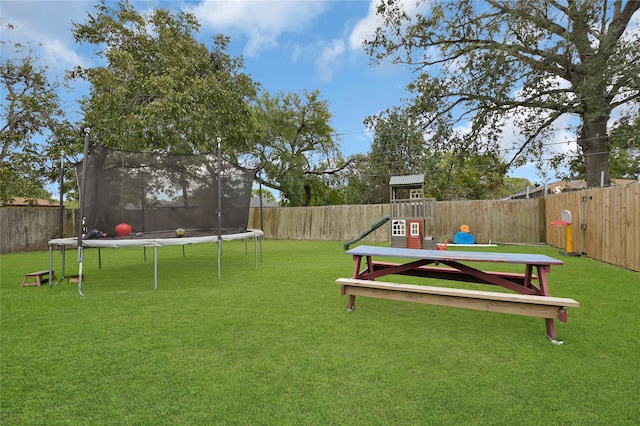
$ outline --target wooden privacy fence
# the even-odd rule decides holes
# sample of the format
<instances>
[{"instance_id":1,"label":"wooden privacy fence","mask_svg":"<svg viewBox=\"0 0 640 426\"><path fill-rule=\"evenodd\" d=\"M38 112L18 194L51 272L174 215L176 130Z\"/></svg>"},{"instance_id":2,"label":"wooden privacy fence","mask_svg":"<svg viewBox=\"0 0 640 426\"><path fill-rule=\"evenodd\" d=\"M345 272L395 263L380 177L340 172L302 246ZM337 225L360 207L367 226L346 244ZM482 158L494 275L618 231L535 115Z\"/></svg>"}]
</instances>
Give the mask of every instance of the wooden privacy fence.
<instances>
[{"instance_id":1,"label":"wooden privacy fence","mask_svg":"<svg viewBox=\"0 0 640 426\"><path fill-rule=\"evenodd\" d=\"M572 247L574 251L602 261L640 272L640 182L624 186L577 191L524 200L492 200L436 202L437 241L451 240L461 224L468 224L478 243L496 242L533 244L544 242L566 250L566 227L552 226L551 222L560 220L562 210L569 210L572 215ZM346 205L317 207L264 208L261 221L259 209L251 209L248 227L261 229L261 223L267 239L294 239L348 241L354 239L383 217L390 215L390 206L386 204L372 205ZM46 249L48 240L59 235L59 210L50 208L2 207L0 211L0 254ZM390 224L383 226L365 238L363 242L390 242ZM74 236L76 211L68 209L65 213L65 237Z\"/></svg>"},{"instance_id":2,"label":"wooden privacy fence","mask_svg":"<svg viewBox=\"0 0 640 426\"><path fill-rule=\"evenodd\" d=\"M624 186L577 191L524 200L490 200L438 202L436 207L437 241L451 240L461 224L468 224L478 243L496 242L532 244L545 242L550 245L566 249L566 227L552 226L551 222L560 220L562 210L570 210L573 216L572 239L573 251L583 254L595 259L640 272L640 182ZM390 206L386 204L376 205L363 205L281 208L264 208L262 221L266 239L299 239L349 241L358 236L381 218L390 214ZM362 240L362 242L390 242L390 226L383 226ZM260 209L251 209L249 227L260 228Z\"/></svg>"},{"instance_id":3,"label":"wooden privacy fence","mask_svg":"<svg viewBox=\"0 0 640 426\"><path fill-rule=\"evenodd\" d=\"M42 250L48 249L47 243L49 239L59 237L60 211L57 207L12 207L0 207L0 254ZM63 217L65 237L72 237L75 233L75 224L76 210L66 210Z\"/></svg>"},{"instance_id":4,"label":"wooden privacy fence","mask_svg":"<svg viewBox=\"0 0 640 426\"><path fill-rule=\"evenodd\" d=\"M486 243L490 241L517 243L537 243L544 242L544 220L543 201L538 199L526 200L492 200L437 202L436 209L436 237L438 241L451 240L462 224L468 224L477 242ZM299 239L348 241L357 237L382 217L390 215L390 204L377 204L373 205L349 205L309 207L263 208L263 230L267 239ZM390 242L390 226L383 226L365 238L363 242ZM249 228L260 228L260 209L251 209Z\"/></svg>"},{"instance_id":5,"label":"wooden privacy fence","mask_svg":"<svg viewBox=\"0 0 640 426\"><path fill-rule=\"evenodd\" d=\"M447 238L451 242L455 233L459 230L460 224L467 224L474 235L477 243L499 242L532 244L544 242L544 204L542 199L526 199L524 200L482 200L438 202L436 207L438 238L439 242Z\"/></svg>"},{"instance_id":6,"label":"wooden privacy fence","mask_svg":"<svg viewBox=\"0 0 640 426\"><path fill-rule=\"evenodd\" d=\"M386 204L377 204L373 205L340 205L317 207L299 207L263 208L263 229L266 239L315 240L325 240L348 241L356 237L381 218L389 215L390 206ZM389 228L384 226L363 240L371 242L384 242L389 241ZM249 218L249 228L260 228L260 209L252 207Z\"/></svg>"},{"instance_id":7,"label":"wooden privacy fence","mask_svg":"<svg viewBox=\"0 0 640 426\"><path fill-rule=\"evenodd\" d=\"M572 192L546 197L546 214L548 223L559 221L563 210L570 210L572 217L572 250L595 259L640 272L640 182L628 185L601 189L594 189ZM562 226L554 226L548 225L546 233L546 240L548 244L566 249L566 228Z\"/></svg>"}]
</instances>

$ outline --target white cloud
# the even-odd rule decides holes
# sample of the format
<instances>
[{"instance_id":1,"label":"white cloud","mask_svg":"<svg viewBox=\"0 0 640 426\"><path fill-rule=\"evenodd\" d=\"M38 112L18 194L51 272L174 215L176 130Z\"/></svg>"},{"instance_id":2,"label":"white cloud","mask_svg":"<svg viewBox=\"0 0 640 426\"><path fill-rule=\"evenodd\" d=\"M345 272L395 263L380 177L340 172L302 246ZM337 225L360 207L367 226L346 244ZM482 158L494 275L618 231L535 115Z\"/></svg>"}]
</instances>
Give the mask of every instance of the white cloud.
<instances>
[{"instance_id":1,"label":"white cloud","mask_svg":"<svg viewBox=\"0 0 640 426\"><path fill-rule=\"evenodd\" d=\"M376 29L379 25L380 21L376 14L377 5L379 1L377 0L371 0L369 6L367 16L359 20L354 27L349 37L349 46L351 50L358 50L362 49L362 44L364 40L374 35Z\"/></svg>"},{"instance_id":2,"label":"white cloud","mask_svg":"<svg viewBox=\"0 0 640 426\"><path fill-rule=\"evenodd\" d=\"M544 142L545 152L542 156L542 170L538 169L535 162L531 160L524 165L511 171L509 175L516 176L525 177L534 182L549 182L554 181L556 172L549 167L549 160L555 155L561 153L565 153L576 149L575 119L566 114L555 120L551 127L555 130ZM503 130L503 136L500 140L500 144L505 160L511 160L513 156L524 141L521 129L517 126L512 117L508 117Z\"/></svg>"},{"instance_id":3,"label":"white cloud","mask_svg":"<svg viewBox=\"0 0 640 426\"><path fill-rule=\"evenodd\" d=\"M72 22L81 22L85 19L87 10L86 4L82 2L64 1L57 2L37 1L24 1L2 0L2 10L3 38L7 41L29 44L36 56L49 67L54 74L61 76L65 69L78 65L85 65L89 61L77 53L79 49L72 36ZM8 24L15 26L13 30L5 31L4 26ZM14 53L11 49L3 50L3 56Z\"/></svg>"},{"instance_id":4,"label":"white cloud","mask_svg":"<svg viewBox=\"0 0 640 426\"><path fill-rule=\"evenodd\" d=\"M206 0L190 10L204 26L211 26L223 32L230 30L240 31L249 38L244 52L245 56L256 56L260 50L278 46L278 38L281 34L289 32L295 33L303 31L307 25L324 12L326 8L325 2L321 1L249 1L245 0L229 1Z\"/></svg>"},{"instance_id":5,"label":"white cloud","mask_svg":"<svg viewBox=\"0 0 640 426\"><path fill-rule=\"evenodd\" d=\"M372 37L375 33L376 29L383 24L382 20L375 14L380 0L370 0L367 16L359 20L354 27L349 37L349 46L351 50L361 50L363 41ZM399 0L395 3L399 3L409 16L414 16L429 7L428 2L420 4L414 0Z\"/></svg>"},{"instance_id":6,"label":"white cloud","mask_svg":"<svg viewBox=\"0 0 640 426\"><path fill-rule=\"evenodd\" d=\"M46 40L42 45L47 57L44 58L48 64L56 64L62 67L66 67L68 68L72 66L79 65L83 67L88 67L90 63L88 59L80 55L75 51L71 49L60 40L58 39Z\"/></svg>"},{"instance_id":7,"label":"white cloud","mask_svg":"<svg viewBox=\"0 0 640 426\"><path fill-rule=\"evenodd\" d=\"M88 8L86 2L62 1L36 1L2 0L1 6L3 22L13 24L18 26L27 33L33 35L40 34L61 39L72 39L71 31L72 21L80 21L86 17L86 12Z\"/></svg>"},{"instance_id":8,"label":"white cloud","mask_svg":"<svg viewBox=\"0 0 640 426\"><path fill-rule=\"evenodd\" d=\"M344 40L338 39L331 42L331 43L323 48L320 55L315 62L316 70L319 74L321 81L330 81L340 65L340 59L345 51L345 45Z\"/></svg>"},{"instance_id":9,"label":"white cloud","mask_svg":"<svg viewBox=\"0 0 640 426\"><path fill-rule=\"evenodd\" d=\"M544 141L545 151L542 157L543 163L548 166L542 170L538 170L535 161L531 160L524 165L511 170L508 175L526 178L533 182L548 182L554 180L555 172L549 168L548 160L556 154L571 151L577 148L575 129L576 124L575 119L566 113L551 124L553 130L548 138ZM525 141L522 128L518 126L517 110L504 116L503 122L501 126L501 136L498 142L501 155L505 161L510 161ZM471 130L470 123L466 122L456 127L454 131L467 135Z\"/></svg>"}]
</instances>

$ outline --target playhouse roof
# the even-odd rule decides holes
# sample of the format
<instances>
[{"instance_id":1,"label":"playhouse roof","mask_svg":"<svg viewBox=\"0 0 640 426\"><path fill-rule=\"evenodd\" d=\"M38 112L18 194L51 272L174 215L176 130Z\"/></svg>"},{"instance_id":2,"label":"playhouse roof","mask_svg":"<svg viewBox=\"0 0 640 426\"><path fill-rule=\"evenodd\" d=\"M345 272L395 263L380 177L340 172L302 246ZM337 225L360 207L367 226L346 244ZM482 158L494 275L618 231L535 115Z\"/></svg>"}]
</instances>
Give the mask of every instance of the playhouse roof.
<instances>
[{"instance_id":1,"label":"playhouse roof","mask_svg":"<svg viewBox=\"0 0 640 426\"><path fill-rule=\"evenodd\" d=\"M414 185L420 185L424 184L425 179L424 174L418 174L416 175L392 176L389 183L391 186Z\"/></svg>"}]
</instances>

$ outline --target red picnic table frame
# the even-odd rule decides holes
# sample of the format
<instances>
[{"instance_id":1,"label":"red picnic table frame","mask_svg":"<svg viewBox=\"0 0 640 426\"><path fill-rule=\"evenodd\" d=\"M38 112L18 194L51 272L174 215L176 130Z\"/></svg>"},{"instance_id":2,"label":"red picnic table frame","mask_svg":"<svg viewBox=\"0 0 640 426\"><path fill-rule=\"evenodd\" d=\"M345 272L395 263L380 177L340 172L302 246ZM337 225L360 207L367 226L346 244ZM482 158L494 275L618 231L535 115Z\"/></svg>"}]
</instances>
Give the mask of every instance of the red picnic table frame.
<instances>
[{"instance_id":1,"label":"red picnic table frame","mask_svg":"<svg viewBox=\"0 0 640 426\"><path fill-rule=\"evenodd\" d=\"M501 286L521 295L545 297L544 301L527 296L528 300L539 300L541 304L551 304L552 299L560 303L556 318L563 322L567 322L567 313L564 305L578 307L579 303L571 299L551 298L548 287L547 275L552 265L563 265L562 261L540 254L512 254L508 253L426 250L371 246L358 246L346 252L353 256L354 264L353 279L347 281L373 280L390 274L424 277ZM524 265L524 273L516 273L485 271L468 265L467 262L482 262L515 264ZM545 318L547 334L552 343L561 344L557 339L554 318ZM472 297L491 298L491 294L505 297L504 293L468 291ZM372 259L375 257L401 258L408 259L405 263L395 263ZM355 294L349 293L348 311L355 308ZM354 292L375 297L383 297L372 294ZM459 304L449 304L448 306L466 307ZM446 290L438 287L429 287L436 290ZM342 293L347 294L343 284ZM481 307L470 307L474 309L484 309ZM515 298L524 296L511 295ZM437 302L422 302L436 304ZM406 285L404 287L418 287ZM364 257L366 266L362 261ZM511 312L525 314L520 312Z\"/></svg>"}]
</instances>

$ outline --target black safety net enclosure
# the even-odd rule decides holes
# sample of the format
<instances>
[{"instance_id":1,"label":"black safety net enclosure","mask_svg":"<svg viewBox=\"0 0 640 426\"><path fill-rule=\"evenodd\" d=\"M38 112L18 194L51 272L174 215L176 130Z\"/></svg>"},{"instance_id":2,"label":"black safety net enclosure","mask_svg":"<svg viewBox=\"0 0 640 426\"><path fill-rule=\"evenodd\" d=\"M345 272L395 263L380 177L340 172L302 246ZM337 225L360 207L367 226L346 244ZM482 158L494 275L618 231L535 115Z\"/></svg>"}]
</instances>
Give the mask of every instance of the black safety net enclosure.
<instances>
[{"instance_id":1,"label":"black safety net enclosure","mask_svg":"<svg viewBox=\"0 0 640 426\"><path fill-rule=\"evenodd\" d=\"M257 170L238 167L214 154L200 154L184 155L148 152L130 152L112 149L102 146L95 146L89 150L84 168L82 162L76 164L82 209L87 232L98 230L110 237L116 235L116 226L125 223L131 227L131 233L127 238L176 238L176 229L183 228L187 236L221 235L245 232L247 228L252 185Z\"/></svg>"}]
</instances>

